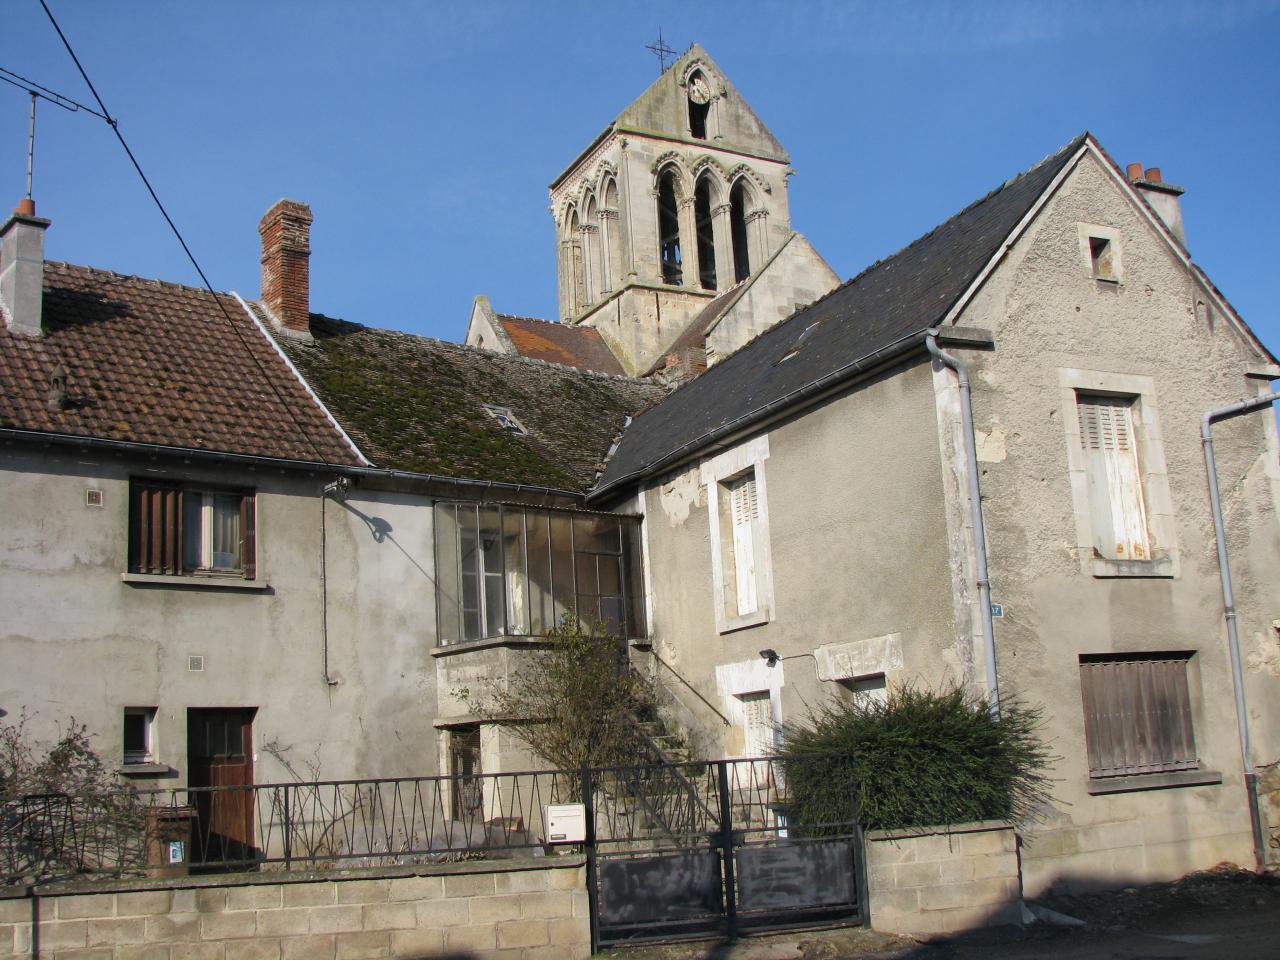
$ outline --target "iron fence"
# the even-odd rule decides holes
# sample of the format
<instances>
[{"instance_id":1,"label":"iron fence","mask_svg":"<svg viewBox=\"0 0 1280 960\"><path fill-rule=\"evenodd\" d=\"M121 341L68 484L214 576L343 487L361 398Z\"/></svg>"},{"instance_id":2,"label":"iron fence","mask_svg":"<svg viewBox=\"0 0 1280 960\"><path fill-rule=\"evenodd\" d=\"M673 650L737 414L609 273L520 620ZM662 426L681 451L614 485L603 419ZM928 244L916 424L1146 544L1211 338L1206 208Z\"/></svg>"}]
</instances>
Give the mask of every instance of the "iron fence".
<instances>
[{"instance_id":1,"label":"iron fence","mask_svg":"<svg viewBox=\"0 0 1280 960\"><path fill-rule=\"evenodd\" d=\"M390 865L502 856L544 847L543 811L547 805L577 798L579 774L565 775L550 770L470 775L301 782L115 792L94 797L32 796L0 800L0 882L10 884L76 876L113 877L249 869L316 869L325 867Z\"/></svg>"}]
</instances>

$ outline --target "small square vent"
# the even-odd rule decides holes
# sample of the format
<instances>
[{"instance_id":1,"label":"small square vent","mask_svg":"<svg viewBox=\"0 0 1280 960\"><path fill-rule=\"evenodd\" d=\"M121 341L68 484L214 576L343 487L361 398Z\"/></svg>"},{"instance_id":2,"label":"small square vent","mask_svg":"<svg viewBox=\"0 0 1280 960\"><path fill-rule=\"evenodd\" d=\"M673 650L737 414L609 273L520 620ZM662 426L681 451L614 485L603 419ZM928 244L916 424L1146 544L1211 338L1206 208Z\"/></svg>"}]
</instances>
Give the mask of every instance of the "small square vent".
<instances>
[{"instance_id":1,"label":"small square vent","mask_svg":"<svg viewBox=\"0 0 1280 960\"><path fill-rule=\"evenodd\" d=\"M104 502L104 495L102 490L96 489L87 489L85 492L85 505L88 507L102 507Z\"/></svg>"},{"instance_id":2,"label":"small square vent","mask_svg":"<svg viewBox=\"0 0 1280 960\"><path fill-rule=\"evenodd\" d=\"M188 657L188 670L191 672L203 672L205 668L205 658L200 655L193 655Z\"/></svg>"}]
</instances>

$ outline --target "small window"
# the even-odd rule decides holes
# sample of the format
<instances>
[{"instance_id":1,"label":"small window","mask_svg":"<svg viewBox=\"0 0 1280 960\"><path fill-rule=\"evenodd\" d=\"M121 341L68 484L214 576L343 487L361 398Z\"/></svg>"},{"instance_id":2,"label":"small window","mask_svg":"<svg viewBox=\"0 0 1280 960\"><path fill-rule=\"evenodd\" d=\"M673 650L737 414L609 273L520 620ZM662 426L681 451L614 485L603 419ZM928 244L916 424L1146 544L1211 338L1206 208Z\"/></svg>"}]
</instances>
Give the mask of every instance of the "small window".
<instances>
[{"instance_id":1,"label":"small window","mask_svg":"<svg viewBox=\"0 0 1280 960\"><path fill-rule=\"evenodd\" d=\"M1083 655L1079 661L1090 778L1118 777L1199 769L1199 763L1194 736L1188 676L1193 654L1185 652L1178 653Z\"/></svg>"},{"instance_id":2,"label":"small window","mask_svg":"<svg viewBox=\"0 0 1280 960\"><path fill-rule=\"evenodd\" d=\"M527 431L509 408L486 404L482 404L484 409L503 429L523 436Z\"/></svg>"},{"instance_id":3,"label":"small window","mask_svg":"<svg viewBox=\"0 0 1280 960\"><path fill-rule=\"evenodd\" d=\"M885 673L880 673L871 675L853 678L841 679L836 682L851 695L851 699L861 706L867 706L873 703L883 704L887 702L888 693Z\"/></svg>"},{"instance_id":4,"label":"small window","mask_svg":"<svg viewBox=\"0 0 1280 960\"><path fill-rule=\"evenodd\" d=\"M1089 240L1090 257L1093 276L1097 279L1112 281L1117 279L1115 268L1113 242L1110 238L1091 236Z\"/></svg>"},{"instance_id":5,"label":"small window","mask_svg":"<svg viewBox=\"0 0 1280 960\"><path fill-rule=\"evenodd\" d=\"M135 479L131 483L130 538L130 573L163 575L236 575L249 579L255 578L255 499L252 492L202 489L186 485Z\"/></svg>"},{"instance_id":6,"label":"small window","mask_svg":"<svg viewBox=\"0 0 1280 960\"><path fill-rule=\"evenodd\" d=\"M123 717L123 761L125 765L155 763L154 738L154 722L156 707L125 707Z\"/></svg>"}]
</instances>

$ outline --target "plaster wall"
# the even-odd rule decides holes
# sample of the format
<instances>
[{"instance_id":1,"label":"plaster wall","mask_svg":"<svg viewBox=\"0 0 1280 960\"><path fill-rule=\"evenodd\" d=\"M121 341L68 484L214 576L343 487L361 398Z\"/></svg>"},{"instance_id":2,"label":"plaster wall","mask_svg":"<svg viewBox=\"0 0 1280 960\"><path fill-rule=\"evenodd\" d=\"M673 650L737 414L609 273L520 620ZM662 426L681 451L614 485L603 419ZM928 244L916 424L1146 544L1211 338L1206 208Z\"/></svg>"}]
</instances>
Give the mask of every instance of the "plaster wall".
<instances>
[{"instance_id":1,"label":"plaster wall","mask_svg":"<svg viewBox=\"0 0 1280 960\"><path fill-rule=\"evenodd\" d=\"M806 238L799 234L792 234L785 244L762 270L749 281L740 298L726 311L706 337L708 366L726 357L777 323L789 317L799 309L819 299L839 285L840 279Z\"/></svg>"},{"instance_id":2,"label":"plaster wall","mask_svg":"<svg viewBox=\"0 0 1280 960\"><path fill-rule=\"evenodd\" d=\"M0 558L0 663L0 707L13 723L26 711L32 737L50 742L71 716L88 727L95 748L110 766L122 762L122 711L125 706L155 707L155 758L169 773L135 780L138 786L177 786L186 782L187 710L194 707L253 707L254 777L257 782L435 773L436 759L431 723L435 713L434 667L429 654L434 634L434 589L431 577L431 511L425 499L356 489L345 504L327 502L329 684L324 679L321 600L320 489L329 477L168 462L132 460L86 452L8 446L0 463L0 495L6 505L6 534ZM258 568L253 590L198 586L188 577L161 583L126 583L129 476L149 476L256 489ZM102 490L103 507L86 507L86 489ZM202 672L187 668L191 655L205 658Z\"/></svg>"},{"instance_id":3,"label":"plaster wall","mask_svg":"<svg viewBox=\"0 0 1280 960\"><path fill-rule=\"evenodd\" d=\"M1044 706L1050 748L1061 757L1052 771L1054 800L1027 832L1023 863L1027 894L1172 878L1226 859L1247 865L1253 861L1222 612L1222 601L1199 430L1202 414L1256 391L1244 373L1264 360L1197 284L1102 164L1087 153L956 323L993 331L996 350L963 352L974 382L974 406L994 601L1004 606L1004 617L995 621L1001 691ZM1091 795L1078 667L1080 654L1194 650L1189 671L1195 734L1202 770L1221 772L1222 783L1153 790ZM1265 413L1221 424L1214 430L1239 607L1241 637L1256 763L1274 761L1280 753L1280 705L1274 622L1280 614L1280 529L1276 514L1274 429ZM1072 485L1068 447L1076 415L1074 393L1063 382L1069 370L1087 371L1101 383L1148 377L1141 399L1140 453L1155 562L1105 576L1080 530L1087 489ZM1093 279L1080 224L1112 229L1119 241L1119 283Z\"/></svg>"},{"instance_id":4,"label":"plaster wall","mask_svg":"<svg viewBox=\"0 0 1280 960\"><path fill-rule=\"evenodd\" d=\"M890 684L912 677L932 681L966 676L968 636L957 636L951 605L940 464L933 410L933 389L929 365L919 362L861 386L740 445L768 449L762 462L774 606L767 621L722 633L717 629L708 497L698 462L645 489L648 566L652 585L654 650L659 657L731 721L727 727L662 667L657 675L693 713L707 717L706 726L729 755L743 753L744 731L737 693L769 689L775 692L775 720L783 726L826 697L850 695L836 683L817 679L813 651L827 644L840 648L822 662L858 662L867 673L884 672ZM785 659L769 668L758 651L772 647ZM857 656L874 648L883 652L868 659Z\"/></svg>"}]
</instances>

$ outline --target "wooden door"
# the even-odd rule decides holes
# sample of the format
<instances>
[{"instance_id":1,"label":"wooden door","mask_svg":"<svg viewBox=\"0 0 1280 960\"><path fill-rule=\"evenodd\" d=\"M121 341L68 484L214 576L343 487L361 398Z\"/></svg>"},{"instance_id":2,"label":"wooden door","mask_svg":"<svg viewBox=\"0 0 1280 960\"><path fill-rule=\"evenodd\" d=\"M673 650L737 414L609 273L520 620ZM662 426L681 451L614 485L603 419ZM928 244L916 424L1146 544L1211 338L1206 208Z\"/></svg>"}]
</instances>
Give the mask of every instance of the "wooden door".
<instances>
[{"instance_id":1,"label":"wooden door","mask_svg":"<svg viewBox=\"0 0 1280 960\"><path fill-rule=\"evenodd\" d=\"M197 811L197 836L193 838L193 859L209 863L242 863L255 860L254 827L254 797L252 789L237 790L236 787L251 787L253 783L252 724L255 708L193 709L188 711L188 783L191 788L218 788L213 790L193 789L193 803Z\"/></svg>"}]
</instances>

